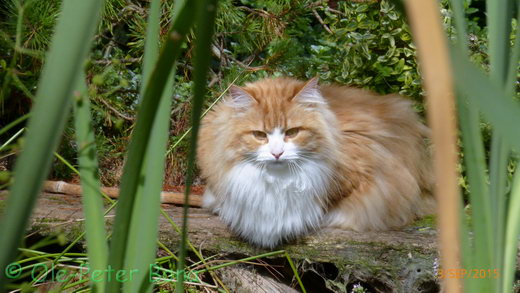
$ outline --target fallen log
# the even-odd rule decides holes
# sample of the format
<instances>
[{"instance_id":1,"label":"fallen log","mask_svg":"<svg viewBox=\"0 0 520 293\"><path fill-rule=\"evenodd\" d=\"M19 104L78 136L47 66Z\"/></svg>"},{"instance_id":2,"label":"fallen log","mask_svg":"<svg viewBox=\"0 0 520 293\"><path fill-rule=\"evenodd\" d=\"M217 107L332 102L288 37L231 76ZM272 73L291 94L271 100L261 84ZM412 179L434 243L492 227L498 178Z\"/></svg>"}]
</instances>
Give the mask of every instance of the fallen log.
<instances>
[{"instance_id":1,"label":"fallen log","mask_svg":"<svg viewBox=\"0 0 520 293\"><path fill-rule=\"evenodd\" d=\"M422 221L400 230L392 231L360 233L335 229L324 229L275 249L284 249L292 259L308 292L351 292L355 288L363 287L369 292L440 292L438 269L437 232L430 222ZM215 216L200 208L189 208L188 231L189 239L195 248L212 261L228 262L269 252L249 245L237 237ZM70 243L84 232L84 215L80 196L45 192L39 196L26 234L35 237L61 237ZM267 292L288 292L299 289L290 266L282 254L255 261L227 267L215 271L229 289L236 289L240 292L247 292L249 287L254 293L254 287L249 286L256 283L271 289ZM167 219L161 216L159 223L159 241L174 252L179 246L180 237ZM165 211L179 227L182 222L182 207L171 205L162 205ZM114 210L105 216L106 225L109 232L114 219ZM0 215L4 206L7 192L0 192ZM162 256L168 254L159 248L158 254ZM191 258L193 262L198 262L197 258L192 253ZM520 284L517 279L516 293ZM83 239L79 244L86 244ZM520 254L516 255L519 262Z\"/></svg>"},{"instance_id":2,"label":"fallen log","mask_svg":"<svg viewBox=\"0 0 520 293\"><path fill-rule=\"evenodd\" d=\"M249 268L240 266L231 267L223 269L218 272L219 276L223 282L231 292L257 293L258 292L274 292L297 293L298 291L289 286L278 281L272 277L262 275Z\"/></svg>"},{"instance_id":3,"label":"fallen log","mask_svg":"<svg viewBox=\"0 0 520 293\"><path fill-rule=\"evenodd\" d=\"M45 181L43 189L44 192L55 193L67 194L72 195L82 195L82 190L81 185L68 183L63 181ZM161 191L161 203L170 204L177 204L182 205L184 202L184 193ZM102 187L101 191L108 196L115 199L119 197L119 188L111 187ZM202 203L202 196L195 194L190 194L188 198L189 199L188 204L194 207L201 207Z\"/></svg>"}]
</instances>

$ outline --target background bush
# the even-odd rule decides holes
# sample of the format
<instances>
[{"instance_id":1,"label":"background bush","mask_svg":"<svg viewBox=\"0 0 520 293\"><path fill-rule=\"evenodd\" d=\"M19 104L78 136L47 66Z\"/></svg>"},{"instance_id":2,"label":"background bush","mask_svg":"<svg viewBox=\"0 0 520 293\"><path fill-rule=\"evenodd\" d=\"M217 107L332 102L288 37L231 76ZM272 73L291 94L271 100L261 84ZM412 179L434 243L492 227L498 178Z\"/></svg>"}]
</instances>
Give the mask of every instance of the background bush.
<instances>
[{"instance_id":1,"label":"background bush","mask_svg":"<svg viewBox=\"0 0 520 293\"><path fill-rule=\"evenodd\" d=\"M410 31L397 8L389 1L368 2L272 0L268 1L222 0L218 11L216 37L213 46L213 61L211 69L211 95L206 102L208 106L237 76L239 84L266 76L287 75L305 79L318 75L322 82L331 82L369 88L380 93L398 92L413 99L419 112L423 110L420 81ZM148 2L136 0L107 0L103 18L94 41L94 49L86 66L95 127L102 182L106 185L118 185L123 163L123 155L135 122L138 91L141 81L141 60L143 51ZM43 60L43 54L48 45L61 0L24 1L22 10L15 0L7 0L0 3L0 59L1 103L0 128L29 112ZM180 61L174 87L174 103L171 114L171 132L170 145L176 143L189 126L192 42L188 42ZM471 20L469 30L473 59L485 67L487 62L484 39L485 33L481 28L484 17L477 8L482 2L474 2L465 9ZM181 141L173 152L168 155L166 177L167 185L182 185L184 179L186 142ZM58 152L72 163L76 164L73 124L69 123ZM9 170L18 148L14 147L0 153L1 168ZM55 178L73 179L73 174L57 160L50 175ZM162 34L166 34L173 0L163 1ZM453 35L451 10L444 4L443 12L447 31ZM2 135L2 142L15 133L20 126Z\"/></svg>"}]
</instances>

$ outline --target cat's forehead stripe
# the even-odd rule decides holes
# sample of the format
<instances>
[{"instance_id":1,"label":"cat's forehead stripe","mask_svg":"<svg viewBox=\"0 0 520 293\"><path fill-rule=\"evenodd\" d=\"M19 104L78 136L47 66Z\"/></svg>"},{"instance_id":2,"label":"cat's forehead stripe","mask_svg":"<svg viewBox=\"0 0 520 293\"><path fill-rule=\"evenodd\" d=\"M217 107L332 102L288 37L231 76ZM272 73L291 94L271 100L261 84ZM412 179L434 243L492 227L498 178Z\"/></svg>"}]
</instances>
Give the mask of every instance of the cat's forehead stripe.
<instances>
[{"instance_id":1,"label":"cat's forehead stripe","mask_svg":"<svg viewBox=\"0 0 520 293\"><path fill-rule=\"evenodd\" d=\"M281 104L279 100L277 101L273 99L263 105L264 121L264 126L266 130L270 130L276 127L284 127L286 124L285 109L284 105Z\"/></svg>"},{"instance_id":2,"label":"cat's forehead stripe","mask_svg":"<svg viewBox=\"0 0 520 293\"><path fill-rule=\"evenodd\" d=\"M259 109L263 115L263 125L265 130L269 131L277 127L285 128L287 125L287 112L290 108L292 104L292 99L301 89L304 83L298 81L290 80L280 83L279 81L267 79L253 84L248 84L244 89L254 97L258 102Z\"/></svg>"}]
</instances>

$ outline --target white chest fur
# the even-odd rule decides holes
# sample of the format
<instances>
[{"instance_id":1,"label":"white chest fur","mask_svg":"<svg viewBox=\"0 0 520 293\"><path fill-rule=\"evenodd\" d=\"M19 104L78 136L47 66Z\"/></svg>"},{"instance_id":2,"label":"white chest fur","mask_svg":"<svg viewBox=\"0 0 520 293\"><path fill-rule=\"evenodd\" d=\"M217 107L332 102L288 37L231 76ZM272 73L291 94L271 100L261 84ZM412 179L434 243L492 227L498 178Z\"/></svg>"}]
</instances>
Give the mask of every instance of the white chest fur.
<instances>
[{"instance_id":1,"label":"white chest fur","mask_svg":"<svg viewBox=\"0 0 520 293\"><path fill-rule=\"evenodd\" d=\"M295 166L286 162L261 166L250 163L242 163L233 167L217 190L209 191L205 194L205 200L236 233L257 245L265 247L274 247L282 241L307 232L312 229L320 226L324 211L324 204L331 173L331 169L321 161L306 160ZM221 192L225 194L213 196L212 192Z\"/></svg>"}]
</instances>

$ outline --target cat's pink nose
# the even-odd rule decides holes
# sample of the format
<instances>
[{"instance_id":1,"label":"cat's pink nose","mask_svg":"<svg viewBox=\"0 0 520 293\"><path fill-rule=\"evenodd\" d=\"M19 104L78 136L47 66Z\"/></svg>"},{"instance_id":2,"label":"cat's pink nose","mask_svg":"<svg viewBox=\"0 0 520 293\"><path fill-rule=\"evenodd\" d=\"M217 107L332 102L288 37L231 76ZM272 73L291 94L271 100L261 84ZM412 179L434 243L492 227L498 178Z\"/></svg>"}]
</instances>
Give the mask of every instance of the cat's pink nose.
<instances>
[{"instance_id":1,"label":"cat's pink nose","mask_svg":"<svg viewBox=\"0 0 520 293\"><path fill-rule=\"evenodd\" d=\"M283 153L283 151L282 151L278 153L275 153L271 152L271 153L275 158L276 159L278 160Z\"/></svg>"}]
</instances>

